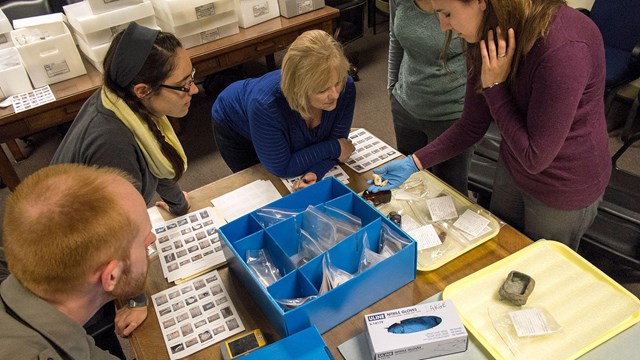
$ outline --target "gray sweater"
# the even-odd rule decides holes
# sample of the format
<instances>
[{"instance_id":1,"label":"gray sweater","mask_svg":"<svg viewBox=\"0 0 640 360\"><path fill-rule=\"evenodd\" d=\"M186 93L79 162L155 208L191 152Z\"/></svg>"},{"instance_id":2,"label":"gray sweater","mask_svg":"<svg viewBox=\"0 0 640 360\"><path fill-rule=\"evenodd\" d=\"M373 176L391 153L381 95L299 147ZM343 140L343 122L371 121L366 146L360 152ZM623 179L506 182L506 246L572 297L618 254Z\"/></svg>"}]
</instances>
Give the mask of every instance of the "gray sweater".
<instances>
[{"instance_id":1,"label":"gray sweater","mask_svg":"<svg viewBox=\"0 0 640 360\"><path fill-rule=\"evenodd\" d=\"M466 63L462 51L462 45L458 36L454 36L449 50L447 68L440 59L441 50L444 44L445 34L440 29L437 15L423 11L411 0L390 0L390 35L388 69L388 88L400 104L415 118L440 121L458 119L461 115L464 101L466 78Z\"/></svg>"},{"instance_id":2,"label":"gray sweater","mask_svg":"<svg viewBox=\"0 0 640 360\"><path fill-rule=\"evenodd\" d=\"M169 206L172 213L178 215L185 214L188 210L188 205L179 185L170 179L159 179L151 173L144 156L137 143L132 133L116 116L113 112L105 108L101 102L101 88L89 98L82 107L53 157L51 164L66 163L77 163L118 168L128 173L138 183L134 184L149 206L156 191Z\"/></svg>"}]
</instances>

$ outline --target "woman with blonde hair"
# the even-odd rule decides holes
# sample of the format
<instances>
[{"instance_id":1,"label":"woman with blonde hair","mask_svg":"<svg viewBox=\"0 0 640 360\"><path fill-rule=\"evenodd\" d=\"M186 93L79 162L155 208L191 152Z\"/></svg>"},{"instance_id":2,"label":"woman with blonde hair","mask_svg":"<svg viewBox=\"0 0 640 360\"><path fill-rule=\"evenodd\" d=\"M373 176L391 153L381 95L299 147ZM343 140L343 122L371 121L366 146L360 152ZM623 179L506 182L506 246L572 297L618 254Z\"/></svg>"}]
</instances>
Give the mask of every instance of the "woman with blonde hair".
<instances>
[{"instance_id":1,"label":"woman with blonde hair","mask_svg":"<svg viewBox=\"0 0 640 360\"><path fill-rule=\"evenodd\" d=\"M313 184L337 163L346 161L355 149L348 138L355 105L355 86L353 80L347 75L349 64L339 43L326 32L319 30L311 30L302 34L292 43L283 59L282 69L270 72L261 77L243 80L233 83L218 96L212 108L212 116L215 139L222 157L233 172L237 172L260 162L274 175L284 178L303 176L294 186L294 190Z\"/></svg>"},{"instance_id":2,"label":"woman with blonde hair","mask_svg":"<svg viewBox=\"0 0 640 360\"><path fill-rule=\"evenodd\" d=\"M534 240L542 238L557 240L577 250L581 237L594 220L611 172L603 99L605 74L604 46L601 34L594 23L578 11L567 6L564 0L433 0L434 9L438 14L442 30L456 33L468 43L467 53L469 74L462 119L434 141L403 160L393 162L378 171L391 182L387 188L399 185L413 172L436 164L460 153L480 140L493 120L503 136L494 180L491 211Z\"/></svg>"}]
</instances>

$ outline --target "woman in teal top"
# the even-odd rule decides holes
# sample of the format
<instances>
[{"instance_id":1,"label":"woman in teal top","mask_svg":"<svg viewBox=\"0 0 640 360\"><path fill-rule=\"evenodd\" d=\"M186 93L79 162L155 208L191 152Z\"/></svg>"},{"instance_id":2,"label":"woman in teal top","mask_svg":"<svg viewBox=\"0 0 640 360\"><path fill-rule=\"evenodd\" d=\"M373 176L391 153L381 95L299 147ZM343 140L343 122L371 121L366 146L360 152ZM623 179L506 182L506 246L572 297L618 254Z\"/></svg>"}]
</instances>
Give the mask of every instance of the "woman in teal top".
<instances>
[{"instance_id":1,"label":"woman in teal top","mask_svg":"<svg viewBox=\"0 0 640 360\"><path fill-rule=\"evenodd\" d=\"M388 74L388 88L390 93L392 114L398 150L405 155L409 155L428 144L452 125L460 118L463 108L466 80L466 63L464 58L462 41L455 35L446 57L442 53L446 36L440 29L437 16L433 10L430 0L390 0L390 32ZM472 150L470 149L460 155L432 167L431 172L464 194L467 195L467 176Z\"/></svg>"}]
</instances>

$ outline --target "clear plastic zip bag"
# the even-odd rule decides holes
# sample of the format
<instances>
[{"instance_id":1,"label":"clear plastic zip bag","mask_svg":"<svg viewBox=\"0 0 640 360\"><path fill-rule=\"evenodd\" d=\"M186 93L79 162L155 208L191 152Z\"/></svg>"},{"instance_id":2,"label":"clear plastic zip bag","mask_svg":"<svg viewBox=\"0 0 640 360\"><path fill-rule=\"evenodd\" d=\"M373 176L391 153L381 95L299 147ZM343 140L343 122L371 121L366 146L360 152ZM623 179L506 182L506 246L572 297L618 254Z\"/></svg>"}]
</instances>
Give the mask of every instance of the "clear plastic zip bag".
<instances>
[{"instance_id":1,"label":"clear plastic zip bag","mask_svg":"<svg viewBox=\"0 0 640 360\"><path fill-rule=\"evenodd\" d=\"M280 271L274 264L269 253L266 249L261 249L257 250L247 250L246 255L246 263L251 271L265 288L269 286L282 277Z\"/></svg>"}]
</instances>

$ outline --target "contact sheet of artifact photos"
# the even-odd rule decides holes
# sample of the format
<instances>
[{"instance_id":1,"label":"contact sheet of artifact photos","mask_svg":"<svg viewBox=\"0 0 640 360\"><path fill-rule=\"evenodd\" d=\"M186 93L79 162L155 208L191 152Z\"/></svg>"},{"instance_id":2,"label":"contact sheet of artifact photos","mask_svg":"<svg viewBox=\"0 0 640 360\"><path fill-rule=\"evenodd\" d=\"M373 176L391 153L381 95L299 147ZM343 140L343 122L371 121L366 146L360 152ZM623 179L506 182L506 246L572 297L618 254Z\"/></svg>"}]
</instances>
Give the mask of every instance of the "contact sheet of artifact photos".
<instances>
[{"instance_id":1,"label":"contact sheet of artifact photos","mask_svg":"<svg viewBox=\"0 0 640 360\"><path fill-rule=\"evenodd\" d=\"M224 224L224 220L219 218L211 206L168 221L156 227L153 230L157 237L157 248L163 273L169 283L174 281L178 283L191 276L195 275L200 272L220 266L226 262L218 234L218 227Z\"/></svg>"},{"instance_id":2,"label":"contact sheet of artifact photos","mask_svg":"<svg viewBox=\"0 0 640 360\"><path fill-rule=\"evenodd\" d=\"M346 164L351 168L358 173L362 173L374 168L395 158L402 154L364 129L358 129L353 131L349 134L349 138L353 143L355 150L347 161Z\"/></svg>"},{"instance_id":3,"label":"contact sheet of artifact photos","mask_svg":"<svg viewBox=\"0 0 640 360\"><path fill-rule=\"evenodd\" d=\"M153 295L152 299L156 314L170 359L179 359L194 353L244 330L244 326L216 270L214 270L182 284L173 287Z\"/></svg>"}]
</instances>

